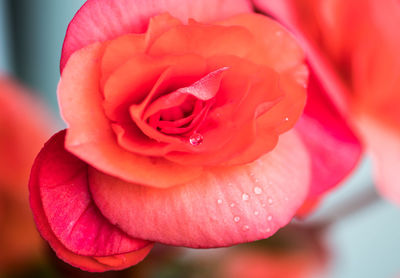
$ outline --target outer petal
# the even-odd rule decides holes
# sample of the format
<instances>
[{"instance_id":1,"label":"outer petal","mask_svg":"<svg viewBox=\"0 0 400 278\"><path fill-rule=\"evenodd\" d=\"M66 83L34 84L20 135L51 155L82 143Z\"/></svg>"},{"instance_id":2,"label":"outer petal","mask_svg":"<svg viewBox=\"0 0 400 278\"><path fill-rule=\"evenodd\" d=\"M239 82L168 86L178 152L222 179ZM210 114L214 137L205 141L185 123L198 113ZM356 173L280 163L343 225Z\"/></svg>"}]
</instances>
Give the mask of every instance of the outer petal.
<instances>
[{"instance_id":1,"label":"outer petal","mask_svg":"<svg viewBox=\"0 0 400 278\"><path fill-rule=\"evenodd\" d=\"M280 22L291 30L299 43L305 51L306 55L311 67L317 72L318 76L326 87L326 92L341 113L345 115L348 111L348 101L347 97L349 94L347 87L336 73L328 60L320 50L317 44L303 32L302 27L296 22L295 8L296 0L254 0L256 7L265 12L270 14L280 21Z\"/></svg>"},{"instance_id":2,"label":"outer petal","mask_svg":"<svg viewBox=\"0 0 400 278\"><path fill-rule=\"evenodd\" d=\"M372 155L374 166L376 184L378 189L383 196L397 204L400 204L400 184L398 176L399 172L400 144L400 132L397 130L385 125L385 124L365 115L363 115L358 117L358 126Z\"/></svg>"},{"instance_id":3,"label":"outer petal","mask_svg":"<svg viewBox=\"0 0 400 278\"><path fill-rule=\"evenodd\" d=\"M142 33L146 31L150 17L160 13L167 12L185 22L189 18L193 18L199 21L208 22L228 17L238 13L247 12L251 12L251 4L246 0L122 0L118 1L106 0L88 0L75 16L69 25L64 42L60 66L62 71L71 54L84 47L95 42L103 41L112 39L123 34L132 33Z\"/></svg>"},{"instance_id":4,"label":"outer petal","mask_svg":"<svg viewBox=\"0 0 400 278\"><path fill-rule=\"evenodd\" d=\"M94 44L75 53L71 58L64 72L59 85L58 92L61 111L65 120L70 126L67 133L66 142L66 149L96 168L126 180L160 187L164 187L188 181L200 175L201 168L180 166L162 159L142 156L134 154L123 149L118 144L109 121L106 117L102 108L102 98L99 88L98 76L99 56L102 52L101 46Z\"/></svg>"},{"instance_id":5,"label":"outer petal","mask_svg":"<svg viewBox=\"0 0 400 278\"><path fill-rule=\"evenodd\" d=\"M362 148L360 142L349 127L346 121L337 110L326 94L324 89L313 73L310 76L308 91L308 101L303 115L296 126L296 130L300 133L303 140L310 154L312 163L312 180L309 197L314 198L328 190L336 185L341 181L352 171L359 161L362 152Z\"/></svg>"},{"instance_id":6,"label":"outer petal","mask_svg":"<svg viewBox=\"0 0 400 278\"><path fill-rule=\"evenodd\" d=\"M29 186L30 190L30 201L36 223L41 234L50 244L60 258L82 269L92 271L102 271L125 268L141 261L148 253L153 246L147 242L131 238L109 223L101 214L95 206L88 191L87 178L87 166L69 153L64 150L64 144L65 130L52 137L38 156L33 167Z\"/></svg>"},{"instance_id":7,"label":"outer petal","mask_svg":"<svg viewBox=\"0 0 400 278\"><path fill-rule=\"evenodd\" d=\"M154 240L164 243L183 246L204 248L226 246L243 242L252 241L270 236L290 221L296 211L303 202L308 192L309 180L309 171L308 156L296 134L289 132L281 137L278 146L273 151L250 164L238 167L220 168L212 168L200 178L190 183L162 190L128 183L103 174L93 169L89 175L91 191L96 203L105 216L131 236Z\"/></svg>"}]
</instances>

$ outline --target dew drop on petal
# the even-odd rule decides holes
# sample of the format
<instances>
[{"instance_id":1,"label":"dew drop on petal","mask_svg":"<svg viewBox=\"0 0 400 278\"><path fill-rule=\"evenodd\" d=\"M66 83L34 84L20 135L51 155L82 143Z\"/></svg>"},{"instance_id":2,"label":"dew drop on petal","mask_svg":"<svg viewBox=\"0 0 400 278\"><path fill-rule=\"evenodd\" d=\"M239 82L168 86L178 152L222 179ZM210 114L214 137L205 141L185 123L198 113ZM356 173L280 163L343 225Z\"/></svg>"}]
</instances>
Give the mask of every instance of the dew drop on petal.
<instances>
[{"instance_id":1,"label":"dew drop on petal","mask_svg":"<svg viewBox=\"0 0 400 278\"><path fill-rule=\"evenodd\" d=\"M240 221L240 217L239 216L235 216L234 218L234 222L238 223Z\"/></svg>"},{"instance_id":2,"label":"dew drop on petal","mask_svg":"<svg viewBox=\"0 0 400 278\"><path fill-rule=\"evenodd\" d=\"M194 146L198 146L198 145L202 144L203 140L203 136L199 133L194 133L190 136L189 140L190 144Z\"/></svg>"},{"instance_id":3,"label":"dew drop on petal","mask_svg":"<svg viewBox=\"0 0 400 278\"><path fill-rule=\"evenodd\" d=\"M272 216L268 216L267 219L268 221L272 221Z\"/></svg>"},{"instance_id":4,"label":"dew drop on petal","mask_svg":"<svg viewBox=\"0 0 400 278\"><path fill-rule=\"evenodd\" d=\"M268 201L268 202L270 206L273 202L272 198L269 198Z\"/></svg>"},{"instance_id":5,"label":"dew drop on petal","mask_svg":"<svg viewBox=\"0 0 400 278\"><path fill-rule=\"evenodd\" d=\"M266 231L267 233L271 232L271 229L269 228L268 227Z\"/></svg>"},{"instance_id":6,"label":"dew drop on petal","mask_svg":"<svg viewBox=\"0 0 400 278\"><path fill-rule=\"evenodd\" d=\"M262 188L258 187L256 187L254 188L254 192L257 196L258 195L262 194Z\"/></svg>"},{"instance_id":7,"label":"dew drop on petal","mask_svg":"<svg viewBox=\"0 0 400 278\"><path fill-rule=\"evenodd\" d=\"M259 215L259 211L254 211L254 215L257 216Z\"/></svg>"},{"instance_id":8,"label":"dew drop on petal","mask_svg":"<svg viewBox=\"0 0 400 278\"><path fill-rule=\"evenodd\" d=\"M249 199L249 195L247 193L243 193L242 196L242 200L244 201L248 201Z\"/></svg>"},{"instance_id":9,"label":"dew drop on petal","mask_svg":"<svg viewBox=\"0 0 400 278\"><path fill-rule=\"evenodd\" d=\"M231 208L235 207L235 203L231 203L230 206Z\"/></svg>"},{"instance_id":10,"label":"dew drop on petal","mask_svg":"<svg viewBox=\"0 0 400 278\"><path fill-rule=\"evenodd\" d=\"M285 121L289 121L289 118L287 117L286 116Z\"/></svg>"},{"instance_id":11,"label":"dew drop on petal","mask_svg":"<svg viewBox=\"0 0 400 278\"><path fill-rule=\"evenodd\" d=\"M220 199L218 199L217 202L220 206L222 204L222 200Z\"/></svg>"},{"instance_id":12,"label":"dew drop on petal","mask_svg":"<svg viewBox=\"0 0 400 278\"><path fill-rule=\"evenodd\" d=\"M246 225L242 227L242 230L246 232L246 231L250 231L248 230L250 229L248 225Z\"/></svg>"}]
</instances>

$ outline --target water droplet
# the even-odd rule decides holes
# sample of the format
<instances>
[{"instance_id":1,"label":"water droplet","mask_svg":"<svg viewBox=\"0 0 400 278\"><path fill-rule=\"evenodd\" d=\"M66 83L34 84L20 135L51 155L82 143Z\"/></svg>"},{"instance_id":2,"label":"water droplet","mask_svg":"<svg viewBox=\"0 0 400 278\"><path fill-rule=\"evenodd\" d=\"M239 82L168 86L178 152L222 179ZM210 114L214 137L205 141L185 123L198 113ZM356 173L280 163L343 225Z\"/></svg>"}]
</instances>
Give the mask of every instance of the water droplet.
<instances>
[{"instance_id":1,"label":"water droplet","mask_svg":"<svg viewBox=\"0 0 400 278\"><path fill-rule=\"evenodd\" d=\"M243 193L242 196L242 200L244 201L248 201L249 199L249 195L247 193Z\"/></svg>"},{"instance_id":2,"label":"water droplet","mask_svg":"<svg viewBox=\"0 0 400 278\"><path fill-rule=\"evenodd\" d=\"M231 203L230 206L231 208L235 207L235 203Z\"/></svg>"},{"instance_id":3,"label":"water droplet","mask_svg":"<svg viewBox=\"0 0 400 278\"><path fill-rule=\"evenodd\" d=\"M256 187L254 188L254 192L257 196L258 195L262 194L262 188L258 187Z\"/></svg>"},{"instance_id":4,"label":"water droplet","mask_svg":"<svg viewBox=\"0 0 400 278\"><path fill-rule=\"evenodd\" d=\"M268 221L272 221L272 216L268 216L267 219Z\"/></svg>"},{"instance_id":5,"label":"water droplet","mask_svg":"<svg viewBox=\"0 0 400 278\"><path fill-rule=\"evenodd\" d=\"M248 225L246 225L242 227L242 230L246 232L246 231L250 231L248 230L250 229Z\"/></svg>"},{"instance_id":6,"label":"water droplet","mask_svg":"<svg viewBox=\"0 0 400 278\"><path fill-rule=\"evenodd\" d=\"M199 133L194 133L190 136L189 140L190 144L194 146L198 146L198 145L202 144L203 140L203 136Z\"/></svg>"},{"instance_id":7,"label":"water droplet","mask_svg":"<svg viewBox=\"0 0 400 278\"><path fill-rule=\"evenodd\" d=\"M255 211L254 214L256 216L258 216L259 215L259 211Z\"/></svg>"},{"instance_id":8,"label":"water droplet","mask_svg":"<svg viewBox=\"0 0 400 278\"><path fill-rule=\"evenodd\" d=\"M235 216L234 218L234 222L238 223L240 221L240 217L239 216Z\"/></svg>"},{"instance_id":9,"label":"water droplet","mask_svg":"<svg viewBox=\"0 0 400 278\"><path fill-rule=\"evenodd\" d=\"M286 116L285 121L289 121L289 118L287 117Z\"/></svg>"},{"instance_id":10,"label":"water droplet","mask_svg":"<svg viewBox=\"0 0 400 278\"><path fill-rule=\"evenodd\" d=\"M266 231L267 233L271 232L271 229L269 228L268 227Z\"/></svg>"},{"instance_id":11,"label":"water droplet","mask_svg":"<svg viewBox=\"0 0 400 278\"><path fill-rule=\"evenodd\" d=\"M220 206L222 204L222 200L220 199L218 199L217 202Z\"/></svg>"},{"instance_id":12,"label":"water droplet","mask_svg":"<svg viewBox=\"0 0 400 278\"><path fill-rule=\"evenodd\" d=\"M259 183L259 179L255 179L255 183Z\"/></svg>"},{"instance_id":13,"label":"water droplet","mask_svg":"<svg viewBox=\"0 0 400 278\"><path fill-rule=\"evenodd\" d=\"M268 202L270 206L273 202L272 198L269 198L268 201Z\"/></svg>"}]
</instances>

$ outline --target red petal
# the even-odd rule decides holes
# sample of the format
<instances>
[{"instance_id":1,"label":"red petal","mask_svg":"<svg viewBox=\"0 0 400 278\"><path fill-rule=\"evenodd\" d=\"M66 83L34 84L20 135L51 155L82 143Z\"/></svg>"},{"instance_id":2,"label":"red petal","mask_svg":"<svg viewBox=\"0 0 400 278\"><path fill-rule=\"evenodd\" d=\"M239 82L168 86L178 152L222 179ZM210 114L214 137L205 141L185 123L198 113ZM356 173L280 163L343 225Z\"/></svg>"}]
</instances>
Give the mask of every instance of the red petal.
<instances>
[{"instance_id":1,"label":"red petal","mask_svg":"<svg viewBox=\"0 0 400 278\"><path fill-rule=\"evenodd\" d=\"M96 42L109 40L128 33L142 33L146 31L150 17L161 13L168 12L186 23L188 18L193 18L199 21L209 22L226 18L235 14L245 12L251 12L251 4L246 0L163 0L122 0L118 1L100 0L88 0L77 13L69 25L65 39L61 58L60 67L62 71L70 56L76 51L86 46Z\"/></svg>"},{"instance_id":2,"label":"red petal","mask_svg":"<svg viewBox=\"0 0 400 278\"><path fill-rule=\"evenodd\" d=\"M184 185L161 190L128 183L103 174L93 169L90 174L91 191L96 203L104 215L130 235L174 245L193 247L213 247L226 246L243 242L266 238L288 223L303 202L308 192L309 180L309 173L308 156L300 141L294 133L287 133L281 137L279 144L273 151L250 164L238 167L211 169L201 177L190 183Z\"/></svg>"},{"instance_id":3,"label":"red petal","mask_svg":"<svg viewBox=\"0 0 400 278\"><path fill-rule=\"evenodd\" d=\"M325 192L339 183L353 170L359 161L361 156L362 150L361 144L348 125L347 121L341 115L327 96L325 91L316 76L312 73L310 77L308 92L309 94L307 104L303 115L296 126L296 130L299 131L300 135L309 151L311 157L312 173L312 182L310 190L309 197L313 198Z\"/></svg>"},{"instance_id":4,"label":"red petal","mask_svg":"<svg viewBox=\"0 0 400 278\"><path fill-rule=\"evenodd\" d=\"M104 114L102 107L103 99L98 87L99 74L98 69L100 63L98 58L102 50L100 46L96 44L76 52L71 58L62 76L58 90L59 99L62 115L70 127L67 132L66 143L66 149L74 154L92 166L123 179L133 182L161 187L166 187L188 181L201 174L201 168L178 165L162 159L137 155L123 149L118 144L110 123Z\"/></svg>"},{"instance_id":5,"label":"red petal","mask_svg":"<svg viewBox=\"0 0 400 278\"><path fill-rule=\"evenodd\" d=\"M145 241L132 238L128 236L105 219L98 210L93 201L88 190L87 165L69 153L65 151L64 146L65 130L53 136L38 155L33 167L29 186L31 195L30 200L36 223L41 234L51 245L60 258L83 269L91 271L103 271L124 268L137 263L143 259L151 249L152 245ZM109 257L116 257L121 263L112 265L96 262L94 256Z\"/></svg>"}]
</instances>

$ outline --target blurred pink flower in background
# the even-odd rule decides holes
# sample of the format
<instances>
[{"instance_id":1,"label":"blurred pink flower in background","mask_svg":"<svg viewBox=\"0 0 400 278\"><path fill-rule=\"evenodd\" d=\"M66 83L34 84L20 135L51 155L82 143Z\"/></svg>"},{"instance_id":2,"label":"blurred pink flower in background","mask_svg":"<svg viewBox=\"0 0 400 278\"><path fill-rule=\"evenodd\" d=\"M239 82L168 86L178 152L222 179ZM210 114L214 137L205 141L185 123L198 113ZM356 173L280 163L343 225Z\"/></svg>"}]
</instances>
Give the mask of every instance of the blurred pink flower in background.
<instances>
[{"instance_id":1,"label":"blurred pink flower in background","mask_svg":"<svg viewBox=\"0 0 400 278\"><path fill-rule=\"evenodd\" d=\"M396 0L379 1L373 0L329 0L325 1L311 0L255 0L256 7L274 16L294 32L306 51L312 68L317 78L328 91L331 98L343 114L350 120L353 127L372 154L377 188L388 199L400 205L400 183L397 177L400 165L400 57L399 53L400 45L400 38L398 28L400 24L400 2Z\"/></svg>"},{"instance_id":2,"label":"blurred pink flower in background","mask_svg":"<svg viewBox=\"0 0 400 278\"><path fill-rule=\"evenodd\" d=\"M27 186L31 166L37 153L43 145L51 130L50 122L45 117L43 104L36 99L30 91L20 85L15 81L5 76L0 76L0 244L1 248L0 257L0 277L3 270L22 265L31 259L36 258L40 255L42 248L42 242L35 228L28 202L28 190Z\"/></svg>"},{"instance_id":3,"label":"blurred pink flower in background","mask_svg":"<svg viewBox=\"0 0 400 278\"><path fill-rule=\"evenodd\" d=\"M222 258L218 267L217 278L313 278L324 277L328 268L330 255L326 247L319 229L310 227L288 226L279 231L275 236L267 240L257 242L229 249Z\"/></svg>"}]
</instances>

